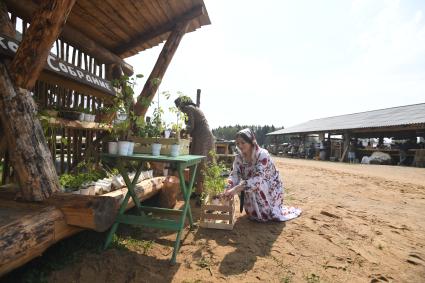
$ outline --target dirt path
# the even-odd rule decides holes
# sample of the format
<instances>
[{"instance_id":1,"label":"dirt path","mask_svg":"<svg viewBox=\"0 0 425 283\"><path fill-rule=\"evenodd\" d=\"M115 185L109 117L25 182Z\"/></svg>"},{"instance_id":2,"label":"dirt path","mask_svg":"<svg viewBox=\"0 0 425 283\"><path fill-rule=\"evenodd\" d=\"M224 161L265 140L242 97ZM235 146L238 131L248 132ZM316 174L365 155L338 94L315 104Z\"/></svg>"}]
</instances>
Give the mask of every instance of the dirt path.
<instances>
[{"instance_id":1,"label":"dirt path","mask_svg":"<svg viewBox=\"0 0 425 283\"><path fill-rule=\"evenodd\" d=\"M172 241L175 235L165 232L138 230L122 230L119 236L123 239L130 235L136 240L153 241L152 247L142 247L129 241L120 249L111 249L105 252L84 254L81 261L52 274L48 281L55 282L246 282L425 282L425 169L367 165L351 165L336 163L275 158L276 163L283 177L286 188L285 203L301 207L304 211L301 217L288 223L275 223L263 224L250 222L244 215L240 215L233 231L226 231L198 229L192 232L186 231L187 236L184 241L175 266L169 266ZM193 208L196 217L198 209Z\"/></svg>"}]
</instances>

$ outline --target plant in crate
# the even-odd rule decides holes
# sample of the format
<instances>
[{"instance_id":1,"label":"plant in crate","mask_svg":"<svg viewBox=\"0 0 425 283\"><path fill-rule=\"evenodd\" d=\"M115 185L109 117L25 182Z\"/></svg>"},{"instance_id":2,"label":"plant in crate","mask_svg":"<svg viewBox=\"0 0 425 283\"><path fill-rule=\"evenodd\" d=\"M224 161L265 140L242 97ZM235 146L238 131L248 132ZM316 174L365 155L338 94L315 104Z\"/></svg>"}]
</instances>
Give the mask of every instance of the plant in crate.
<instances>
[{"instance_id":1,"label":"plant in crate","mask_svg":"<svg viewBox=\"0 0 425 283\"><path fill-rule=\"evenodd\" d=\"M204 189L201 198L205 204L210 201L214 203L219 203L220 196L223 192L225 188L226 184L226 179L222 175L223 172L226 171L226 167L222 163L217 163L215 153L214 151L210 151L209 155L211 158L212 162L205 167L202 173L204 176Z\"/></svg>"},{"instance_id":2,"label":"plant in crate","mask_svg":"<svg viewBox=\"0 0 425 283\"><path fill-rule=\"evenodd\" d=\"M218 164L215 160L215 152L211 151L209 154L212 158L213 162L209 163L203 171L205 177L204 182L204 190L201 196L201 199L203 203L201 209L201 219L200 226L206 228L225 229L232 230L235 222L235 210L234 199L226 200L221 200L220 196L223 192L226 185L226 181L222 174L226 169L223 164Z\"/></svg>"}]
</instances>

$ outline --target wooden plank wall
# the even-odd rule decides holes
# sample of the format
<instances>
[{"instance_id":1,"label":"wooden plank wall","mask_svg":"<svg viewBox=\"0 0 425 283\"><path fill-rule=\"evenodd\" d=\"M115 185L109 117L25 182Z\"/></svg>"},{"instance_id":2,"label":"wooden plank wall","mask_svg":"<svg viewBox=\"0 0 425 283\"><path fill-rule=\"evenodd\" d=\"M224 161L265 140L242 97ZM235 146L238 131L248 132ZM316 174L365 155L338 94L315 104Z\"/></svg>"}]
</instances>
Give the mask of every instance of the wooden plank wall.
<instances>
[{"instance_id":1,"label":"wooden plank wall","mask_svg":"<svg viewBox=\"0 0 425 283\"><path fill-rule=\"evenodd\" d=\"M84 152L87 146L93 142L101 131L90 129L50 128L47 131L48 144L55 162L58 174L68 172L77 166L77 164L85 159ZM33 91L33 97L37 104L40 110L53 108L74 110L80 107L87 109L98 115L98 108L104 104L105 100L86 93L81 93L65 87L38 80ZM79 50L59 38L52 48L51 52L55 54L60 58L97 76L105 79L105 64L99 64L94 57ZM0 152L0 160L3 164L1 183L4 184L12 182L13 171L9 162L9 155L6 150L4 153ZM28 23L11 14L11 18L16 30L20 31L24 35L29 25ZM99 160L99 154L102 150L102 144L101 142L95 150L94 158L96 162Z\"/></svg>"}]
</instances>

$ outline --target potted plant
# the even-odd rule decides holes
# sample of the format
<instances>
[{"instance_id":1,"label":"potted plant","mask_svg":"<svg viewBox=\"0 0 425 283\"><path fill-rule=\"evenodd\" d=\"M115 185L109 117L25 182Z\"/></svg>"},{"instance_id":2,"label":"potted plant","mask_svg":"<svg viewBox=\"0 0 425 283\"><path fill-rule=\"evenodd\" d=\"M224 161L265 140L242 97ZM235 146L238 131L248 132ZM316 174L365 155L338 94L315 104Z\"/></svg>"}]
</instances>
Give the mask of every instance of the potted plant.
<instances>
[{"instance_id":1,"label":"potted plant","mask_svg":"<svg viewBox=\"0 0 425 283\"><path fill-rule=\"evenodd\" d=\"M129 119L127 119L119 122L115 121L113 129L118 137L118 154L121 155L128 155L129 151L130 151L132 155L131 146L131 142L128 141L128 137L130 129L130 123ZM134 142L133 145L134 147Z\"/></svg>"},{"instance_id":2,"label":"potted plant","mask_svg":"<svg viewBox=\"0 0 425 283\"><path fill-rule=\"evenodd\" d=\"M118 130L115 124L114 124L110 131L109 135L111 139L112 140L108 141L108 153L111 154L118 154L118 141L117 143L118 135Z\"/></svg>"},{"instance_id":3,"label":"potted plant","mask_svg":"<svg viewBox=\"0 0 425 283\"><path fill-rule=\"evenodd\" d=\"M160 142L161 133L164 131L165 125L164 121L162 119L162 115L165 113L160 105L160 95L158 94L157 97L157 102L153 112L153 118L151 123L150 123L152 127L150 127L152 137L155 139L151 146L152 150L152 155L155 156L159 156L161 152L161 149L162 145ZM152 81L153 84L159 85L161 81L159 78L154 78ZM168 100L169 96L168 92L163 92L162 94L167 98ZM159 94L159 89L158 87L158 92Z\"/></svg>"},{"instance_id":4,"label":"potted plant","mask_svg":"<svg viewBox=\"0 0 425 283\"><path fill-rule=\"evenodd\" d=\"M84 114L79 112L80 108L75 109L63 108L59 111L59 112L58 116L65 119L72 120L78 120L83 121L84 119Z\"/></svg>"},{"instance_id":5,"label":"potted plant","mask_svg":"<svg viewBox=\"0 0 425 283\"><path fill-rule=\"evenodd\" d=\"M171 123L171 128L175 138L175 142L171 145L171 149L170 154L171 156L175 157L180 155L181 142L180 137L180 133L183 127L184 123L187 118L186 114L182 112L176 107L170 107L169 110L170 112L175 114L176 118L175 122ZM183 96L182 92L178 92L179 96Z\"/></svg>"},{"instance_id":6,"label":"potted plant","mask_svg":"<svg viewBox=\"0 0 425 283\"><path fill-rule=\"evenodd\" d=\"M94 122L95 118L95 115L93 115L91 110L88 108L84 109L83 108L84 117L84 121L89 122Z\"/></svg>"},{"instance_id":7,"label":"potted plant","mask_svg":"<svg viewBox=\"0 0 425 283\"><path fill-rule=\"evenodd\" d=\"M162 108L158 106L158 107L154 109L153 118L153 120L152 125L153 123L152 131L152 135L155 139L154 143L152 145L152 155L156 156L160 155L162 144L161 144L159 139L164 128L164 123L162 120L162 116L163 112ZM158 104L159 106L159 101Z\"/></svg>"},{"instance_id":8,"label":"potted plant","mask_svg":"<svg viewBox=\"0 0 425 283\"><path fill-rule=\"evenodd\" d=\"M117 133L119 137L118 146L118 154L123 155L132 155L134 147L134 142L128 141L131 130L132 123L134 120L134 114L130 109L134 103L134 97L133 99L134 92L133 88L136 83L136 79L144 76L139 74L133 77L124 76L118 79L112 81L113 86L118 90L117 95L112 106L109 110L113 112L117 113L117 119L115 120L113 129Z\"/></svg>"},{"instance_id":9,"label":"potted plant","mask_svg":"<svg viewBox=\"0 0 425 283\"><path fill-rule=\"evenodd\" d=\"M59 112L56 105L50 105L49 108L44 109L40 111L40 114L44 116L50 117L54 117L53 118L57 117Z\"/></svg>"},{"instance_id":10,"label":"potted plant","mask_svg":"<svg viewBox=\"0 0 425 283\"><path fill-rule=\"evenodd\" d=\"M109 124L113 121L116 116L116 112L120 109L117 109L117 107L113 105L107 105L103 106L98 109L98 113L96 116L96 121L100 123L104 123Z\"/></svg>"}]
</instances>

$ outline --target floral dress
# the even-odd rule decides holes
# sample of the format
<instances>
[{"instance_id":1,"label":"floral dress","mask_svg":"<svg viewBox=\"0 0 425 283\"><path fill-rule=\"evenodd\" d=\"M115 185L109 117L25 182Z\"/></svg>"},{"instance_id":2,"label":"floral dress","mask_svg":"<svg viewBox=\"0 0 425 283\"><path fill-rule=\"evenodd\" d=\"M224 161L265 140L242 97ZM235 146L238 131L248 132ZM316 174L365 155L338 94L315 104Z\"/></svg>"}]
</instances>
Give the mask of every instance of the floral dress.
<instances>
[{"instance_id":1,"label":"floral dress","mask_svg":"<svg viewBox=\"0 0 425 283\"><path fill-rule=\"evenodd\" d=\"M239 184L242 180L246 181L245 189L244 208L246 213L250 219L263 222L272 220L275 221L286 221L297 217L302 213L299 208L289 207L283 206L283 185L278 172L267 150L260 148L256 144L253 156L254 162L250 163L245 162L240 154L237 155L233 164L233 169L228 181L227 190Z\"/></svg>"}]
</instances>

